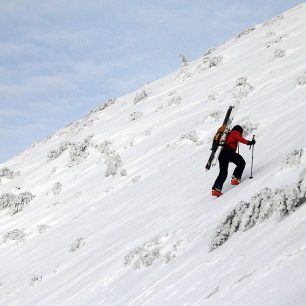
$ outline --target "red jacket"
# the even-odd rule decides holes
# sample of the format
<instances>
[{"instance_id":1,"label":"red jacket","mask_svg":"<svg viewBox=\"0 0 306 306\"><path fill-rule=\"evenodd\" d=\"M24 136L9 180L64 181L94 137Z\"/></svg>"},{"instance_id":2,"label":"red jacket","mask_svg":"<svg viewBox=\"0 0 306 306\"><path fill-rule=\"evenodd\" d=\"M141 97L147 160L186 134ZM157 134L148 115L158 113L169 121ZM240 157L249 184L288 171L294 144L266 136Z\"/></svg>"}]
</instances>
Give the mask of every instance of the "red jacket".
<instances>
[{"instance_id":1,"label":"red jacket","mask_svg":"<svg viewBox=\"0 0 306 306\"><path fill-rule=\"evenodd\" d=\"M229 148L235 151L236 151L238 144L238 142L240 142L244 144L248 144L249 141L247 139L243 138L239 131L235 130L232 130L228 135L226 139L225 146L223 147L228 148Z\"/></svg>"}]
</instances>

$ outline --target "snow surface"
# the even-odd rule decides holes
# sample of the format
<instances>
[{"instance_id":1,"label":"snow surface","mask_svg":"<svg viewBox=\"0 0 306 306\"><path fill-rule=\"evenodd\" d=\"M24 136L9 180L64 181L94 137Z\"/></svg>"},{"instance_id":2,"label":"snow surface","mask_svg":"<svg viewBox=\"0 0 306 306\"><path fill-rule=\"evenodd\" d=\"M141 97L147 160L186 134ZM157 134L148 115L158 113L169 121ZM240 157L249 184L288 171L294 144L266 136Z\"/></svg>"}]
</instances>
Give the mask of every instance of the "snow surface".
<instances>
[{"instance_id":1,"label":"snow surface","mask_svg":"<svg viewBox=\"0 0 306 306\"><path fill-rule=\"evenodd\" d=\"M233 39L191 63L183 63L177 71L132 93L109 102L107 106L102 106L79 121L67 126L50 137L1 165L0 205L0 305L182 305L186 306L209 305L287 305L306 306L306 208L304 197L300 199L299 207L284 216L266 219L247 230L239 230L220 246L210 252L210 244L222 219L242 201L250 202L253 195L266 189L281 190L285 185L295 184L306 167L306 119L306 4L304 3L281 15L246 30ZM227 180L222 198L211 198L210 191L218 172L218 166L208 172L204 171L213 135L220 124L229 105L237 100L241 102L234 124L243 124L249 140L255 133L257 141L254 152L254 179L249 180L251 156L248 146L240 145L240 152L246 159L247 165L241 185L232 188ZM27 201L20 203L23 191L31 194Z\"/></svg>"}]
</instances>

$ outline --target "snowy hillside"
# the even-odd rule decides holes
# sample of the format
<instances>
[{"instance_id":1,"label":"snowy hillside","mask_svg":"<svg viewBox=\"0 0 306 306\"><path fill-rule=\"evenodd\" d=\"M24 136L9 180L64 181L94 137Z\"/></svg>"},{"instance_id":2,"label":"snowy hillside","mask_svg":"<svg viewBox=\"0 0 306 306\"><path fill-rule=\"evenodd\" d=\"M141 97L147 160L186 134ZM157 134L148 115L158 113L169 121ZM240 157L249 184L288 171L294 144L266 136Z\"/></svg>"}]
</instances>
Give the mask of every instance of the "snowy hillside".
<instances>
[{"instance_id":1,"label":"snowy hillside","mask_svg":"<svg viewBox=\"0 0 306 306\"><path fill-rule=\"evenodd\" d=\"M195 306L202 305L301 306L306 304L306 135L306 3L266 22L249 28L218 48L209 50L202 58L191 63L183 62L177 71L130 94L110 101L77 122L71 124L12 159L0 165L0 305L87 305L176 305ZM254 179L249 180L251 156L248 146L240 145L240 153L248 163L240 186L232 187L228 179L224 186L224 195L219 198L211 198L211 187L218 173L217 165L208 172L204 170L210 151L212 137L222 121L228 107L237 101L241 102L233 124L242 124L247 140L255 133L257 141L254 152Z\"/></svg>"}]
</instances>

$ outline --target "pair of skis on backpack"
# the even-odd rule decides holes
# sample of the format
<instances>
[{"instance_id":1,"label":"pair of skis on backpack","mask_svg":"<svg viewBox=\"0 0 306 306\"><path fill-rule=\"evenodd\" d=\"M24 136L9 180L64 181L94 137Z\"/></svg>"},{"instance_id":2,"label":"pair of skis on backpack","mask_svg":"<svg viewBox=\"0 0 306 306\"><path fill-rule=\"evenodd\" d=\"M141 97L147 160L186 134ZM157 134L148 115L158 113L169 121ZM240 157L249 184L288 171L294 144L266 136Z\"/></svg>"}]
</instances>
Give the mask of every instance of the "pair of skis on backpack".
<instances>
[{"instance_id":1,"label":"pair of skis on backpack","mask_svg":"<svg viewBox=\"0 0 306 306\"><path fill-rule=\"evenodd\" d=\"M217 157L219 156L221 149L224 145L228 134L230 130L233 119L238 107L240 102L238 100L235 105L229 107L222 125L218 130L214 137L211 149L211 153L205 168L206 168L207 172L210 168L216 164Z\"/></svg>"}]
</instances>

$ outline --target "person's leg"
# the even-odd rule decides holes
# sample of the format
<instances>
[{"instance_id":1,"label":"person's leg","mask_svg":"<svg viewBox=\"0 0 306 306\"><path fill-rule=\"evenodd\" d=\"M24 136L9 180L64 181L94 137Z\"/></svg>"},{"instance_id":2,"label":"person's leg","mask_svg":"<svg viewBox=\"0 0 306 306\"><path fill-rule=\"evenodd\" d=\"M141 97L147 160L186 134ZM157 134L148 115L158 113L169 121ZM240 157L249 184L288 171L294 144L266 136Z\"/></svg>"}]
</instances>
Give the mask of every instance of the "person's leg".
<instances>
[{"instance_id":1,"label":"person's leg","mask_svg":"<svg viewBox=\"0 0 306 306\"><path fill-rule=\"evenodd\" d=\"M234 169L233 175L236 179L240 180L241 178L246 164L245 161L242 156L234 152L232 153L234 153L231 157L230 161L234 163L236 166L235 171Z\"/></svg>"},{"instance_id":2,"label":"person's leg","mask_svg":"<svg viewBox=\"0 0 306 306\"><path fill-rule=\"evenodd\" d=\"M219 161L219 174L213 186L213 189L219 189L221 192L224 183L227 177L228 173L228 169L229 161L227 152L224 149L223 152L222 150L218 159Z\"/></svg>"}]
</instances>

